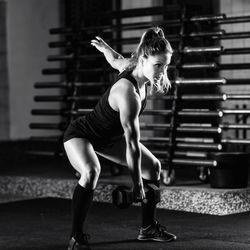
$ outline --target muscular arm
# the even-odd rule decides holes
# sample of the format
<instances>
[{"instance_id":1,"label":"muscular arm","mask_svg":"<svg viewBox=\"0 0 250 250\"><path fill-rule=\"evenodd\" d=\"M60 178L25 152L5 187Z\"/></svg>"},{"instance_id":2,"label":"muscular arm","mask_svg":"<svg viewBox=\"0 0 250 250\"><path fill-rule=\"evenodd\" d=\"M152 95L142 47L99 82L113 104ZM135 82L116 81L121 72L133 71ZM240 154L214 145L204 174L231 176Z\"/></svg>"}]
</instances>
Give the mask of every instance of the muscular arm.
<instances>
[{"instance_id":1,"label":"muscular arm","mask_svg":"<svg viewBox=\"0 0 250 250\"><path fill-rule=\"evenodd\" d=\"M141 168L141 152L139 144L140 137L139 122L139 112L141 107L140 100L138 96L135 92L134 88L129 82L124 82L119 90L119 94L117 96L119 101L117 102L120 115L120 120L125 133L126 145L126 153L127 163L130 170L131 176L135 187L138 188L142 187Z\"/></svg>"},{"instance_id":2,"label":"muscular arm","mask_svg":"<svg viewBox=\"0 0 250 250\"><path fill-rule=\"evenodd\" d=\"M91 40L91 45L95 47L101 52L103 53L106 59L111 66L113 68L121 72L125 69L129 62L129 59L124 58L123 56L111 48L104 40L99 37L96 37L96 39Z\"/></svg>"}]
</instances>

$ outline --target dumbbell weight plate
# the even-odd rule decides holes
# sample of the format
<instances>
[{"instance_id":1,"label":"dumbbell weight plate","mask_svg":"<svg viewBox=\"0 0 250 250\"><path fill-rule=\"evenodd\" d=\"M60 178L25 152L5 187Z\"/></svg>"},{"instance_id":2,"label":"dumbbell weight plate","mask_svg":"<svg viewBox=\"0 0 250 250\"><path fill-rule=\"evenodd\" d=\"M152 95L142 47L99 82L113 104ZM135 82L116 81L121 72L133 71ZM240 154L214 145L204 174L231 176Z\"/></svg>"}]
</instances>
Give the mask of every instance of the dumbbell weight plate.
<instances>
[{"instance_id":1,"label":"dumbbell weight plate","mask_svg":"<svg viewBox=\"0 0 250 250\"><path fill-rule=\"evenodd\" d=\"M126 186L118 186L117 188L113 190L112 195L112 200L114 205L122 209L124 208L128 208L133 202L134 194L132 189ZM124 192L125 191L127 192Z\"/></svg>"}]
</instances>

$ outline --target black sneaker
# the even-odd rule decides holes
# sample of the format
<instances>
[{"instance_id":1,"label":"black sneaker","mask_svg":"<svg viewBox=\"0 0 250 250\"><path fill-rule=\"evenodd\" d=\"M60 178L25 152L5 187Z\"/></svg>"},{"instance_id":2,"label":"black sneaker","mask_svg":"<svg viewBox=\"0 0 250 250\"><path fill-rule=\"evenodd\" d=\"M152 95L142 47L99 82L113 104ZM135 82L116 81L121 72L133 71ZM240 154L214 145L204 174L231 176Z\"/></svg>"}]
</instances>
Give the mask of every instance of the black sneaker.
<instances>
[{"instance_id":1,"label":"black sneaker","mask_svg":"<svg viewBox=\"0 0 250 250\"><path fill-rule=\"evenodd\" d=\"M90 239L90 236L87 234L83 234L78 238L73 237L69 240L68 249L69 250L91 250L91 248L90 248L88 240Z\"/></svg>"},{"instance_id":2,"label":"black sneaker","mask_svg":"<svg viewBox=\"0 0 250 250\"><path fill-rule=\"evenodd\" d=\"M174 235L168 232L167 231L166 227L159 224L159 222L155 221L155 223L145 228L140 228L139 234L137 239L141 241L155 241L164 242L168 242L176 240L177 237Z\"/></svg>"}]
</instances>

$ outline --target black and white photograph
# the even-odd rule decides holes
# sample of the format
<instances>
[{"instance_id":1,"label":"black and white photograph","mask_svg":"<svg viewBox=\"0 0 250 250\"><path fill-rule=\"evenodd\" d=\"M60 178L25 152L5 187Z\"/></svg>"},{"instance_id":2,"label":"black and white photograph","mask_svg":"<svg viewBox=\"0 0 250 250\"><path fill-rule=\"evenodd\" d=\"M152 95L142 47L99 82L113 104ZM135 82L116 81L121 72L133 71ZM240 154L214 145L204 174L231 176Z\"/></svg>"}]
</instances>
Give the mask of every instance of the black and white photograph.
<instances>
[{"instance_id":1,"label":"black and white photograph","mask_svg":"<svg viewBox=\"0 0 250 250\"><path fill-rule=\"evenodd\" d=\"M0 0L0 215L0 250L250 250L250 0L4 0Z\"/></svg>"}]
</instances>

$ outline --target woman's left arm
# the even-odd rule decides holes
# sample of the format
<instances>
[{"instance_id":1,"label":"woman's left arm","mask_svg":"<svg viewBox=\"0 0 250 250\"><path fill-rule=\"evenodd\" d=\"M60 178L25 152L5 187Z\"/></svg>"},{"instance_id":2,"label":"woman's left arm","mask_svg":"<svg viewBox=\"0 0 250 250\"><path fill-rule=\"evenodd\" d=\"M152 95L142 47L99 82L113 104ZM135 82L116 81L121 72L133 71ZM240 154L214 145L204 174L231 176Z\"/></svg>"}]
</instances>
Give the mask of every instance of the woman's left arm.
<instances>
[{"instance_id":1,"label":"woman's left arm","mask_svg":"<svg viewBox=\"0 0 250 250\"><path fill-rule=\"evenodd\" d=\"M101 52L103 53L106 59L111 66L112 68L116 69L120 72L122 72L128 65L129 61L130 60L123 57L123 56L114 50L101 38L97 36L96 39L91 40L91 45L95 47Z\"/></svg>"}]
</instances>

